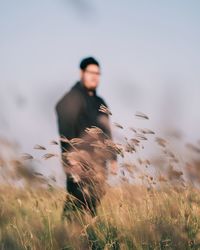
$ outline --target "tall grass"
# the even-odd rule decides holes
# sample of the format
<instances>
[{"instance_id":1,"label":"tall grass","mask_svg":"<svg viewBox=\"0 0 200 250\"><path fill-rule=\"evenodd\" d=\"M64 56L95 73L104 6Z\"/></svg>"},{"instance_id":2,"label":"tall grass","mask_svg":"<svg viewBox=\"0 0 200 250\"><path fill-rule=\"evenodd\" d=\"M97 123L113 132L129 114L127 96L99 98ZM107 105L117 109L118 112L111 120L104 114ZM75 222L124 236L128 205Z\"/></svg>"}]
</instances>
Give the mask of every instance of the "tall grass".
<instances>
[{"instance_id":1,"label":"tall grass","mask_svg":"<svg viewBox=\"0 0 200 250\"><path fill-rule=\"evenodd\" d=\"M163 190L149 190L143 186L124 184L123 186L110 188L102 200L101 204L98 208L98 212L97 216L93 218L87 214L75 213L71 221L62 220L61 217L63 204L65 197L65 192L61 189L32 189L28 188L24 189L8 186L1 186L0 191L0 243L1 249L200 249L200 194L198 190L191 187L178 190L172 187L161 189Z\"/></svg>"},{"instance_id":2,"label":"tall grass","mask_svg":"<svg viewBox=\"0 0 200 250\"><path fill-rule=\"evenodd\" d=\"M64 249L142 249L200 249L200 192L198 186L200 180L198 155L199 145L187 144L187 148L197 154L195 160L184 162L171 150L167 140L158 136L150 129L142 129L130 128L130 138L124 137L124 143L115 143L106 137L102 137L103 133L98 127L87 128L85 138L77 138L70 140L63 138L58 139L71 145L73 152L64 152L60 160L65 165L66 156L71 163L65 166L66 173L70 172L74 177L74 181L86 183L85 189L86 195L92 182L95 188L95 192L101 191L101 201L98 207L96 216L92 217L87 211L83 212L78 209L70 212L70 220L66 220L62 215L63 207L66 197L66 190L55 185L55 180L47 180L41 173L35 172L33 167L29 167L29 160L33 161L34 157L28 153L21 156L3 153L13 146L1 140L0 147L6 149L0 151L0 170L2 178L0 189L0 249L10 250L17 249L45 250ZM118 180L116 185L106 185L107 174L102 168L102 163L99 159L103 160L111 157L113 153L122 159L117 176ZM144 148L144 142L148 141L151 135L163 154L155 159L140 158L138 153ZM36 144L35 149L44 153L41 159L45 160L59 156L51 152L47 152L47 147ZM92 154L84 150L86 139L95 149ZM144 114L139 112L135 115L141 119L150 119ZM132 161L126 162L127 153L135 156ZM123 130L125 126L115 123L117 129ZM59 141L55 140L50 143L58 147ZM101 107L102 111L109 113L107 109Z\"/></svg>"}]
</instances>

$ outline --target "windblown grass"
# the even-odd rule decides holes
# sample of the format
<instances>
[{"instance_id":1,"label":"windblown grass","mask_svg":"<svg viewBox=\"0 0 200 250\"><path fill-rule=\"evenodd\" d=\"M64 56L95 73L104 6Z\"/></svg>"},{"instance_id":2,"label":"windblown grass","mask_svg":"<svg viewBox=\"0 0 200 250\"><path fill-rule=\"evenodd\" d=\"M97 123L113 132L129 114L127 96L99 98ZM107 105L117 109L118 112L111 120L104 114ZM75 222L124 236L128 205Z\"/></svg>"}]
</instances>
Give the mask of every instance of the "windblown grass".
<instances>
[{"instance_id":1,"label":"windblown grass","mask_svg":"<svg viewBox=\"0 0 200 250\"><path fill-rule=\"evenodd\" d=\"M123 186L110 188L104 197L99 207L97 216L93 218L86 214L82 215L77 212L74 216L71 222L61 220L62 209L65 196L65 190L51 188L47 189L43 188L38 189L22 188L17 188L9 186L1 186L0 191L0 243L1 249L63 249L200 249L200 192L192 187L182 188L178 189L170 187L160 190L150 190L142 186L136 185L124 184Z\"/></svg>"},{"instance_id":2,"label":"windblown grass","mask_svg":"<svg viewBox=\"0 0 200 250\"><path fill-rule=\"evenodd\" d=\"M67 174L69 171L77 182L85 182L90 188L91 182L98 190L107 189L99 204L96 217L92 217L86 212L82 214L79 210L71 211L70 220L63 219L62 214L63 206L66 196L65 188L56 187L54 178L50 181L31 167L28 162L34 160L33 156L27 153L20 156L16 155L9 158L9 154L4 155L0 150L0 171L2 179L8 180L0 185L0 249L11 250L31 249L35 250L78 249L106 249L137 249L181 249L200 249L200 192L199 188L200 174L199 145L186 144L187 149L198 155L194 160L183 161L170 147L169 143L166 139L159 136L149 128L130 128L130 136L124 138L124 143L115 143L103 134L102 130L96 127L86 128L85 138L74 138L70 140L64 137L51 141L51 145L58 146L60 142L68 143L74 151L63 152L61 159ZM117 177L118 181L116 186L103 185L106 181L106 174L102 167L102 160L109 158L114 153L123 160L120 165ZM161 152L156 159L141 158L139 153L144 147L144 143L148 142L150 136ZM43 153L41 159L47 160L60 155L48 151L48 147L38 144L33 148ZM148 116L138 111L135 116L140 119L149 120ZM93 155L83 149L88 146L86 140L94 148ZM112 113L103 105L100 110L112 116ZM132 161L126 162L127 153L135 156ZM0 145L6 144L6 152L13 146L3 141ZM117 129L123 130L125 126L115 123ZM21 181L24 185L15 185L15 181ZM66 157L69 162L65 164Z\"/></svg>"}]
</instances>

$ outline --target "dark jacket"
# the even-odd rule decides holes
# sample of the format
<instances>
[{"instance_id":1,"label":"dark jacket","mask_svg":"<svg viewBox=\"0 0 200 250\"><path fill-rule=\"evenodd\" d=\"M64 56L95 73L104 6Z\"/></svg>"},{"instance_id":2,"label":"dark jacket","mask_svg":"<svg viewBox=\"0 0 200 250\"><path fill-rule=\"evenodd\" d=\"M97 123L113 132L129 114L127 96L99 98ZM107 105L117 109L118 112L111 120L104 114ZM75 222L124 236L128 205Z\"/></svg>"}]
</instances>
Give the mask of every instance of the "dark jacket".
<instances>
[{"instance_id":1,"label":"dark jacket","mask_svg":"<svg viewBox=\"0 0 200 250\"><path fill-rule=\"evenodd\" d=\"M58 126L60 136L64 136L68 139L79 138L84 137L85 129L94 126L98 127L103 130L103 131L111 140L111 132L109 124L109 118L107 114L103 112L99 111L100 106L103 105L107 107L107 105L101 97L97 96L96 91L93 91L93 95L91 97L87 90L80 81L73 86L69 92L65 94L57 104L56 107ZM62 152L70 148L69 144L61 141Z\"/></svg>"}]
</instances>

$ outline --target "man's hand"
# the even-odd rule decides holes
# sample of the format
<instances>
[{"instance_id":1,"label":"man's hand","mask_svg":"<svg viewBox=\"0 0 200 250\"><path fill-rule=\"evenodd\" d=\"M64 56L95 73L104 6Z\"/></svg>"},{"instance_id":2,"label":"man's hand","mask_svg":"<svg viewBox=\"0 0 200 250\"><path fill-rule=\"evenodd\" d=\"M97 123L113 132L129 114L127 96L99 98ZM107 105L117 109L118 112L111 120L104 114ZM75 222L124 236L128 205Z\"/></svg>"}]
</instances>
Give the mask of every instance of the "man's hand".
<instances>
[{"instance_id":1,"label":"man's hand","mask_svg":"<svg viewBox=\"0 0 200 250\"><path fill-rule=\"evenodd\" d=\"M118 169L117 161L115 160L111 160L109 163L110 173L114 175L117 175Z\"/></svg>"}]
</instances>

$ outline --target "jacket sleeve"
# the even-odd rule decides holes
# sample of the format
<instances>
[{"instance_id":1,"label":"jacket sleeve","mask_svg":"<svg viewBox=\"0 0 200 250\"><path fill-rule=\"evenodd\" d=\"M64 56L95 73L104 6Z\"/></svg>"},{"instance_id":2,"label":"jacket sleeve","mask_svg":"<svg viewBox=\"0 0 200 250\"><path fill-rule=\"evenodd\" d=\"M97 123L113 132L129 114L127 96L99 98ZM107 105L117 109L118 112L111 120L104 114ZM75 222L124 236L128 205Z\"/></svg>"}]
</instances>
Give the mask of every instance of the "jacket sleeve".
<instances>
[{"instance_id":1,"label":"jacket sleeve","mask_svg":"<svg viewBox=\"0 0 200 250\"><path fill-rule=\"evenodd\" d=\"M70 140L71 139L76 137L76 128L78 119L81 109L81 100L80 95L77 94L79 93L72 93L74 92L67 94L56 106L57 120L58 124L58 128L60 136L63 136ZM61 145L62 151L65 151L70 149L70 145L66 142L61 141Z\"/></svg>"}]
</instances>

